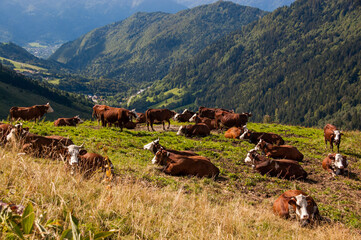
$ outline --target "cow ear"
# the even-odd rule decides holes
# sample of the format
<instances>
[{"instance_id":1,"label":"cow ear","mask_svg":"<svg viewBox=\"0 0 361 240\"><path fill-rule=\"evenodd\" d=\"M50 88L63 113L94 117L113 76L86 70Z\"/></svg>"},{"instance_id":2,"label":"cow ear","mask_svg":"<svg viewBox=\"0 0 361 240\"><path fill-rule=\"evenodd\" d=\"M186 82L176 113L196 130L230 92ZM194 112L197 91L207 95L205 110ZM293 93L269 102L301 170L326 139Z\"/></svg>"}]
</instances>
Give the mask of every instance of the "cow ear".
<instances>
[{"instance_id":1,"label":"cow ear","mask_svg":"<svg viewBox=\"0 0 361 240\"><path fill-rule=\"evenodd\" d=\"M84 155L88 152L87 151L83 149L79 151L79 155Z\"/></svg>"},{"instance_id":2,"label":"cow ear","mask_svg":"<svg viewBox=\"0 0 361 240\"><path fill-rule=\"evenodd\" d=\"M291 206L296 206L296 202L297 202L295 198L293 197L292 197L288 200L288 204L293 205Z\"/></svg>"},{"instance_id":3,"label":"cow ear","mask_svg":"<svg viewBox=\"0 0 361 240\"><path fill-rule=\"evenodd\" d=\"M330 153L329 155L328 153L328 157L331 159L335 159L335 156L334 155Z\"/></svg>"}]
</instances>

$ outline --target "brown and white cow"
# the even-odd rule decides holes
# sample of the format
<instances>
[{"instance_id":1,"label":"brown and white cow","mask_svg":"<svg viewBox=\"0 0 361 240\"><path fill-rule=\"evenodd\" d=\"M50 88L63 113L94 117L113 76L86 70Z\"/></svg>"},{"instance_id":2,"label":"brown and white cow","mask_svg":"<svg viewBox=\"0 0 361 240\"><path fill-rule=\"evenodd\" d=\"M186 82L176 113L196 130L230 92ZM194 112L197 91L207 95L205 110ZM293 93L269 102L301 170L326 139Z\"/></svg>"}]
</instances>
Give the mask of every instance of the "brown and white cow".
<instances>
[{"instance_id":1,"label":"brown and white cow","mask_svg":"<svg viewBox=\"0 0 361 240\"><path fill-rule=\"evenodd\" d=\"M159 142L160 141L159 138L155 140L143 146L143 149L151 151L154 154L161 149L165 149L166 150L171 154L181 155L190 156L200 156L192 151L181 151L170 149L168 149L162 146Z\"/></svg>"},{"instance_id":2,"label":"brown and white cow","mask_svg":"<svg viewBox=\"0 0 361 240\"><path fill-rule=\"evenodd\" d=\"M339 148L341 140L341 135L343 135L340 130L337 129L336 126L330 124L326 124L326 125L324 128L324 136L326 147L327 149L327 142L330 142L331 151L333 152L333 144L334 142L337 147L337 152L339 152Z\"/></svg>"},{"instance_id":3,"label":"brown and white cow","mask_svg":"<svg viewBox=\"0 0 361 240\"><path fill-rule=\"evenodd\" d=\"M348 162L346 156L344 156L340 154L332 153L334 154L328 154L328 156L323 160L322 165L323 169L327 170L333 177L337 175L344 175L346 171L347 172L346 168L348 167Z\"/></svg>"},{"instance_id":4,"label":"brown and white cow","mask_svg":"<svg viewBox=\"0 0 361 240\"><path fill-rule=\"evenodd\" d=\"M245 128L233 127L229 129L225 132L225 135L224 133L225 138L229 138L236 139L240 137L243 132L243 129Z\"/></svg>"},{"instance_id":5,"label":"brown and white cow","mask_svg":"<svg viewBox=\"0 0 361 240\"><path fill-rule=\"evenodd\" d=\"M299 162L303 160L304 155L295 147L290 145L273 145L269 143L268 143L262 139L261 138L255 148L255 150L262 150L268 157L282 159L287 159L299 161Z\"/></svg>"},{"instance_id":6,"label":"brown and white cow","mask_svg":"<svg viewBox=\"0 0 361 240\"><path fill-rule=\"evenodd\" d=\"M188 176L188 175L200 177L205 177L214 178L218 177L220 171L215 165L210 162L210 160L206 160L201 156L194 156L190 157L182 155L172 155L167 151L161 148L155 155L151 163L160 165L164 167L163 172L170 175L177 176Z\"/></svg>"},{"instance_id":7,"label":"brown and white cow","mask_svg":"<svg viewBox=\"0 0 361 240\"><path fill-rule=\"evenodd\" d=\"M247 113L237 114L239 113L226 113L222 112L224 113L218 114L216 112L216 123L217 129L224 126L224 127L228 128L235 127L242 127L247 124L249 116L251 116L251 114Z\"/></svg>"},{"instance_id":8,"label":"brown and white cow","mask_svg":"<svg viewBox=\"0 0 361 240\"><path fill-rule=\"evenodd\" d=\"M0 142L2 145L6 144L7 140L7 136L14 127L14 126L10 124L6 124L2 123L1 125L0 123Z\"/></svg>"},{"instance_id":9,"label":"brown and white cow","mask_svg":"<svg viewBox=\"0 0 361 240\"><path fill-rule=\"evenodd\" d=\"M299 220L302 227L303 227L310 223L314 223L316 221L323 220L320 214L316 203L313 198L304 192L300 190L289 190L280 195L276 200L273 205L273 210L275 214L281 217L286 218L291 218L295 217Z\"/></svg>"},{"instance_id":10,"label":"brown and white cow","mask_svg":"<svg viewBox=\"0 0 361 240\"><path fill-rule=\"evenodd\" d=\"M189 122L189 119L196 113L191 111L190 111L187 109L186 109L180 114L174 114L176 115L172 118L176 121L181 122Z\"/></svg>"},{"instance_id":11,"label":"brown and white cow","mask_svg":"<svg viewBox=\"0 0 361 240\"><path fill-rule=\"evenodd\" d=\"M78 116L74 116L76 117L68 118L58 118L58 119L54 121L54 126L77 126L75 125L85 122Z\"/></svg>"},{"instance_id":12,"label":"brown and white cow","mask_svg":"<svg viewBox=\"0 0 361 240\"><path fill-rule=\"evenodd\" d=\"M194 122L198 124L198 123L202 123L206 124L209 128L211 130L216 129L216 123L215 119L211 119L207 117L199 117L197 113L195 113L189 120L189 122Z\"/></svg>"},{"instance_id":13,"label":"brown and white cow","mask_svg":"<svg viewBox=\"0 0 361 240\"><path fill-rule=\"evenodd\" d=\"M272 133L260 132L254 132L250 131L246 128L243 129L245 129L243 133L239 138L241 140L249 140L250 143L256 144L262 139L268 143L278 145L282 145L285 143L281 136L277 134Z\"/></svg>"},{"instance_id":14,"label":"brown and white cow","mask_svg":"<svg viewBox=\"0 0 361 240\"><path fill-rule=\"evenodd\" d=\"M89 153L85 150L82 149L84 144L79 146L75 145L71 145L66 147L68 152L69 158L70 156L68 163L71 169L71 175L78 171L86 177L89 177L96 171L100 169L104 174L108 167L110 167L113 173L114 168L112 163L109 158L101 156L100 154L94 153Z\"/></svg>"},{"instance_id":15,"label":"brown and white cow","mask_svg":"<svg viewBox=\"0 0 361 240\"><path fill-rule=\"evenodd\" d=\"M202 123L200 123L193 125L181 126L178 131L177 134L178 135L184 135L187 137L200 136L202 137L210 135L210 130L208 126L206 124Z\"/></svg>"},{"instance_id":16,"label":"brown and white cow","mask_svg":"<svg viewBox=\"0 0 361 240\"><path fill-rule=\"evenodd\" d=\"M199 117L204 118L202 117L206 117L211 119L215 119L216 112L222 112L235 113L233 112L235 111L221 108L211 108L203 107L199 107L198 114L199 112Z\"/></svg>"},{"instance_id":17,"label":"brown and white cow","mask_svg":"<svg viewBox=\"0 0 361 240\"><path fill-rule=\"evenodd\" d=\"M47 104L43 105L36 105L29 107L12 107L10 110L10 120L38 120L46 113L50 113L55 111L52 108L48 102Z\"/></svg>"},{"instance_id":18,"label":"brown and white cow","mask_svg":"<svg viewBox=\"0 0 361 240\"><path fill-rule=\"evenodd\" d=\"M297 161L286 159L270 159L265 156L260 156L255 149L251 149L253 150L249 151L245 160L246 163L252 163L252 167L258 172L263 175L266 174L272 177L275 177L289 179L306 179L308 174L299 164Z\"/></svg>"},{"instance_id":19,"label":"brown and white cow","mask_svg":"<svg viewBox=\"0 0 361 240\"><path fill-rule=\"evenodd\" d=\"M167 121L168 123L168 130L170 127L170 119L176 114L175 112L168 109L148 109L145 114L146 116L147 128L149 132L149 123L150 125L152 130L155 131L153 127L153 124L155 120L162 122L163 126L163 130L165 130L165 125L164 121Z\"/></svg>"}]
</instances>

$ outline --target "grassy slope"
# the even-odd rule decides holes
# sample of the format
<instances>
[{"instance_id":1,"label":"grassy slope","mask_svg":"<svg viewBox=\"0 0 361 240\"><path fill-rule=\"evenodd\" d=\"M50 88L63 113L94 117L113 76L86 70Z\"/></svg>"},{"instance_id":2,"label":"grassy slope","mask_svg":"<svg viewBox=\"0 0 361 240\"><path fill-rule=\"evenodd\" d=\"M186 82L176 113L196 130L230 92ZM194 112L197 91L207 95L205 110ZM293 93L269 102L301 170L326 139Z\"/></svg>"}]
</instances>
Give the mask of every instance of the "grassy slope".
<instances>
[{"instance_id":1,"label":"grassy slope","mask_svg":"<svg viewBox=\"0 0 361 240\"><path fill-rule=\"evenodd\" d=\"M309 174L309 180L304 182L284 180L262 176L256 173L243 161L248 150L255 147L247 142L225 139L222 134L214 133L209 137L201 139L180 137L175 135L176 126L172 126L172 131L162 132L152 132L144 131L144 127L133 131L110 128L100 128L93 122L87 122L75 128L66 127L56 128L49 122L44 122L38 125L27 123L32 132L44 135L61 135L70 137L77 144L85 143L87 151L108 155L115 165L117 176L110 189L96 177L86 181L78 177L71 177L65 171L62 163L41 159L34 159L15 155L12 151L0 149L2 171L0 178L0 194L4 200L25 204L29 201L33 202L38 216L46 213L45 219L59 219L65 221L64 211L71 211L80 219L82 231L116 229L119 238L124 236L149 239L170 238L212 239L217 238L276 239L310 238L325 239L358 239L361 227L360 180L361 169L360 132L346 132L341 144L341 153L348 156L351 172L350 177L338 177L331 181L327 172L322 169L321 161L329 151L325 149L321 129L308 128L271 124L248 124L250 129L278 133L290 144L297 146L305 156L303 166ZM143 145L159 137L162 144L169 148L181 150L190 149L210 158L221 170L221 178L215 181L190 177L178 177L166 176L150 163L153 154L142 149ZM335 222L311 229L301 229L295 221L282 220L272 214L271 207L272 203L283 191L294 188L301 189L312 195L318 204L322 215L326 216Z\"/></svg>"}]
</instances>

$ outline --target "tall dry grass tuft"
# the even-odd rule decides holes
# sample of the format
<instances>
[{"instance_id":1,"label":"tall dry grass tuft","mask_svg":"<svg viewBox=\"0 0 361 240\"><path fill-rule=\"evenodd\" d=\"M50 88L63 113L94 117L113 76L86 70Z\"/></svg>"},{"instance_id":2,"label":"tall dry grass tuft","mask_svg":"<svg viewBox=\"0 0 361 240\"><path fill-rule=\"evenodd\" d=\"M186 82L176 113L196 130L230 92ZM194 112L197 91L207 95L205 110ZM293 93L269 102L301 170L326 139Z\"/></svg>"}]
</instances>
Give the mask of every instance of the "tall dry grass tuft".
<instances>
[{"instance_id":1,"label":"tall dry grass tuft","mask_svg":"<svg viewBox=\"0 0 361 240\"><path fill-rule=\"evenodd\" d=\"M0 149L0 193L2 200L26 205L29 201L33 203L37 217L43 215L48 220L60 219L62 223L66 224L64 212L72 212L80 221L81 231L104 230L117 229L116 234L112 238L117 239L126 236L133 238L150 239L350 239L359 239L360 235L356 232L336 223L328 224L312 228L301 228L296 221L283 220L273 215L271 208L273 199L267 199L256 206L250 205L247 200L235 194L225 197L211 195L212 191L205 189L200 193L188 194L182 186L176 191L170 187L158 188L140 180L134 180L124 175L115 177L112 183L102 182L99 174L88 180L84 180L81 176L69 176L62 162L40 159L17 155L16 150Z\"/></svg>"}]
</instances>

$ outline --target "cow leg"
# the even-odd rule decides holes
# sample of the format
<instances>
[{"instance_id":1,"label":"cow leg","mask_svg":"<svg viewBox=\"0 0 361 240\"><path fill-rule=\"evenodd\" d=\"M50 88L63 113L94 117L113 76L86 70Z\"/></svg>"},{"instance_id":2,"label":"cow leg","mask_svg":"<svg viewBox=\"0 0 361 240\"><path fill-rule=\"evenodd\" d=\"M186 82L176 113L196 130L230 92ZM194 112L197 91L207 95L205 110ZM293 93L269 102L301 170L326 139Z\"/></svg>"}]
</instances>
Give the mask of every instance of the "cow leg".
<instances>
[{"instance_id":1,"label":"cow leg","mask_svg":"<svg viewBox=\"0 0 361 240\"><path fill-rule=\"evenodd\" d=\"M163 130L165 130L165 122L163 121L162 120Z\"/></svg>"},{"instance_id":2,"label":"cow leg","mask_svg":"<svg viewBox=\"0 0 361 240\"><path fill-rule=\"evenodd\" d=\"M150 122L150 123L152 131L155 131L153 127L153 121Z\"/></svg>"},{"instance_id":3,"label":"cow leg","mask_svg":"<svg viewBox=\"0 0 361 240\"><path fill-rule=\"evenodd\" d=\"M149 128L149 121L145 121L147 122L147 130L150 131Z\"/></svg>"},{"instance_id":4,"label":"cow leg","mask_svg":"<svg viewBox=\"0 0 361 240\"><path fill-rule=\"evenodd\" d=\"M331 139L330 144L331 150L333 153L333 141Z\"/></svg>"},{"instance_id":5,"label":"cow leg","mask_svg":"<svg viewBox=\"0 0 361 240\"><path fill-rule=\"evenodd\" d=\"M171 128L170 127L170 120L168 118L167 122L168 120L168 128L167 129Z\"/></svg>"}]
</instances>

